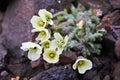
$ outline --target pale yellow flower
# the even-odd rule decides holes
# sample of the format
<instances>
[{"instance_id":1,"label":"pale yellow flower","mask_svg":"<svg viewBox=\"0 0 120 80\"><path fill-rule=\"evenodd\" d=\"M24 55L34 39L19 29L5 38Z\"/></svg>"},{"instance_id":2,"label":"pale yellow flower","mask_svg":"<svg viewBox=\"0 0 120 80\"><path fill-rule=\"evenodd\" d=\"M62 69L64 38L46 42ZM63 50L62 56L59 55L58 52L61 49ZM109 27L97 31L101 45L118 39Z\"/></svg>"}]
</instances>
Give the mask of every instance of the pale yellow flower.
<instances>
[{"instance_id":1,"label":"pale yellow flower","mask_svg":"<svg viewBox=\"0 0 120 80\"><path fill-rule=\"evenodd\" d=\"M82 20L80 21L75 25L80 29L82 29L84 25L84 21Z\"/></svg>"},{"instance_id":2,"label":"pale yellow flower","mask_svg":"<svg viewBox=\"0 0 120 80\"><path fill-rule=\"evenodd\" d=\"M31 42L25 42L21 44L23 45L20 47L20 48L25 51L28 51L28 58L33 61L34 61L40 58L42 51L41 45L40 47L38 44Z\"/></svg>"},{"instance_id":3,"label":"pale yellow flower","mask_svg":"<svg viewBox=\"0 0 120 80\"><path fill-rule=\"evenodd\" d=\"M55 38L52 42L54 45L55 46L61 49L65 47L68 42L69 37L67 36L65 36L65 38L62 37L60 33L54 33L54 38Z\"/></svg>"},{"instance_id":4,"label":"pale yellow flower","mask_svg":"<svg viewBox=\"0 0 120 80\"><path fill-rule=\"evenodd\" d=\"M52 17L53 19L52 13L51 13L45 9L40 9L38 13L39 15L43 20L44 21L48 23L49 24L53 25Z\"/></svg>"},{"instance_id":5,"label":"pale yellow flower","mask_svg":"<svg viewBox=\"0 0 120 80\"><path fill-rule=\"evenodd\" d=\"M73 65L73 69L76 70L74 69L78 69L78 72L81 74L83 74L87 71L85 70L90 70L92 67L92 62L89 60L82 57L79 57Z\"/></svg>"},{"instance_id":6,"label":"pale yellow flower","mask_svg":"<svg viewBox=\"0 0 120 80\"><path fill-rule=\"evenodd\" d=\"M43 42L49 39L51 36L48 30L43 28L39 29L33 29L32 32L39 32L37 37L36 40L36 41L40 41Z\"/></svg>"},{"instance_id":7,"label":"pale yellow flower","mask_svg":"<svg viewBox=\"0 0 120 80\"><path fill-rule=\"evenodd\" d=\"M50 40L47 40L41 43L42 48L46 49L50 48L50 43L51 45Z\"/></svg>"},{"instance_id":8,"label":"pale yellow flower","mask_svg":"<svg viewBox=\"0 0 120 80\"><path fill-rule=\"evenodd\" d=\"M33 16L30 21L33 27L34 28L38 28L36 29L43 28L46 26L46 22L42 20L42 18L38 16Z\"/></svg>"},{"instance_id":9,"label":"pale yellow flower","mask_svg":"<svg viewBox=\"0 0 120 80\"><path fill-rule=\"evenodd\" d=\"M47 49L46 49L43 54L43 58L46 62L51 63L57 63L59 60L59 56L60 56L58 52L54 49L49 49L51 48Z\"/></svg>"}]
</instances>

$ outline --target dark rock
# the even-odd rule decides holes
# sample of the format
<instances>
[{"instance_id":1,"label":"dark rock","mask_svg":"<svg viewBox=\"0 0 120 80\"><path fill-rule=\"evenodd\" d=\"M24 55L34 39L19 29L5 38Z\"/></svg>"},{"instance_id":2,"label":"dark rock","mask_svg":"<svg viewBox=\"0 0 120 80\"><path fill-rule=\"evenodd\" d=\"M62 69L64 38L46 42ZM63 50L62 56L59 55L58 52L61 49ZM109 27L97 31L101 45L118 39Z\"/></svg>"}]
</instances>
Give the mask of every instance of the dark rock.
<instances>
[{"instance_id":1,"label":"dark rock","mask_svg":"<svg viewBox=\"0 0 120 80\"><path fill-rule=\"evenodd\" d=\"M103 14L106 14L111 8L110 4L109 4L108 0L78 0L78 2L82 3L85 7L89 8L89 7L97 9L101 9L103 12Z\"/></svg>"},{"instance_id":2,"label":"dark rock","mask_svg":"<svg viewBox=\"0 0 120 80\"><path fill-rule=\"evenodd\" d=\"M110 0L110 4L112 5L114 9L117 8L117 9L120 8L120 0Z\"/></svg>"},{"instance_id":3,"label":"dark rock","mask_svg":"<svg viewBox=\"0 0 120 80\"><path fill-rule=\"evenodd\" d=\"M96 76L91 80L100 80L100 76L98 75Z\"/></svg>"},{"instance_id":4,"label":"dark rock","mask_svg":"<svg viewBox=\"0 0 120 80\"><path fill-rule=\"evenodd\" d=\"M0 45L0 70L4 65L4 61L5 63L4 59L7 54L7 50L2 46L4 45Z\"/></svg>"},{"instance_id":5,"label":"dark rock","mask_svg":"<svg viewBox=\"0 0 120 80\"><path fill-rule=\"evenodd\" d=\"M2 31L2 24L3 16L3 12L0 11L0 35Z\"/></svg>"},{"instance_id":6,"label":"dark rock","mask_svg":"<svg viewBox=\"0 0 120 80\"><path fill-rule=\"evenodd\" d=\"M33 0L35 5L34 6L34 7L37 13L38 11L38 10L43 8L48 10L54 13L62 10L65 8L69 8L71 6L71 2L75 0ZM36 6L36 4L37 4L37 5ZM68 6L68 4L69 4L69 5ZM40 7L40 5L41 5L41 6Z\"/></svg>"},{"instance_id":7,"label":"dark rock","mask_svg":"<svg viewBox=\"0 0 120 80\"><path fill-rule=\"evenodd\" d=\"M118 25L119 24L120 16L120 10L116 10L113 12L108 14L103 17L100 23L97 27L100 28L104 28L108 30L112 29L109 27L113 25Z\"/></svg>"},{"instance_id":8,"label":"dark rock","mask_svg":"<svg viewBox=\"0 0 120 80\"><path fill-rule=\"evenodd\" d=\"M46 71L40 73L34 77L29 80L79 80L75 71L73 71L73 68L72 70L71 65L66 65L68 66L54 67Z\"/></svg>"},{"instance_id":9,"label":"dark rock","mask_svg":"<svg viewBox=\"0 0 120 80\"><path fill-rule=\"evenodd\" d=\"M31 32L32 26L31 28L30 21L29 23L31 17L34 13L33 2L31 1L18 0L20 1L16 1L10 5L9 5L5 14L5 15L2 26L3 30L2 28L3 32L2 30L2 38L4 39L2 43L9 51L9 55L12 54L12 56L19 59L22 55L23 51L21 50L20 49L21 43L27 41L31 40L32 37Z\"/></svg>"},{"instance_id":10,"label":"dark rock","mask_svg":"<svg viewBox=\"0 0 120 80\"><path fill-rule=\"evenodd\" d=\"M4 53L0 55L2 55L2 59L3 58L7 51L8 53L3 60L5 60L5 67L7 67L10 72L14 75L25 76L29 77L32 76L41 71L42 68L39 65L39 69L38 67L36 67L33 69L29 63L28 65L29 60L27 58L27 60L22 57L24 57L24 53L21 49L20 51L20 47L22 43L22 42L31 41L32 39L32 35L31 31L32 27L30 23L30 20L33 15L38 13L38 10L44 8L48 10L54 12L52 13L59 11L59 10L63 10L64 8L68 8L73 0L61 0L59 1L55 0L49 1L51 0L13 0L6 10L2 25L2 34L0 36L0 50L3 51L4 51ZM67 5L68 3L69 5Z\"/></svg>"},{"instance_id":11,"label":"dark rock","mask_svg":"<svg viewBox=\"0 0 120 80\"><path fill-rule=\"evenodd\" d=\"M116 62L118 63L115 63L114 68L113 76L113 80L120 80L120 62Z\"/></svg>"},{"instance_id":12,"label":"dark rock","mask_svg":"<svg viewBox=\"0 0 120 80\"><path fill-rule=\"evenodd\" d=\"M56 9L58 11L70 6L70 5L67 6L66 4L71 4L69 3L73 0L66 0L68 1L61 0L61 3L59 3L55 0L50 1L48 0L30 0L32 1L26 0L20 0L18 1L19 0L15 1L9 5L7 11L6 11L2 26L3 26L3 29L2 38L4 38L4 42L3 43L7 49L9 49L12 54L17 54L13 56L17 57L20 57L20 53L22 55L21 53L23 53L20 49L21 43L23 42L32 40L32 36L31 32L32 26L31 28L30 20L33 15L39 11L37 10L44 8L50 10L50 9L54 9L56 13ZM19 56L18 55L19 53Z\"/></svg>"},{"instance_id":13,"label":"dark rock","mask_svg":"<svg viewBox=\"0 0 120 80\"><path fill-rule=\"evenodd\" d=\"M9 2L13 0L0 0L0 10L5 11L7 6L8 6Z\"/></svg>"},{"instance_id":14,"label":"dark rock","mask_svg":"<svg viewBox=\"0 0 120 80\"><path fill-rule=\"evenodd\" d=\"M7 53L6 49L1 45L0 46L0 61L4 60L4 58Z\"/></svg>"},{"instance_id":15,"label":"dark rock","mask_svg":"<svg viewBox=\"0 0 120 80\"><path fill-rule=\"evenodd\" d=\"M69 51L67 52L65 52L61 55L60 60L60 64L69 64L74 63L77 58L77 56L75 52Z\"/></svg>"},{"instance_id":16,"label":"dark rock","mask_svg":"<svg viewBox=\"0 0 120 80\"><path fill-rule=\"evenodd\" d=\"M115 44L115 53L118 59L120 60L120 39L118 39Z\"/></svg>"},{"instance_id":17,"label":"dark rock","mask_svg":"<svg viewBox=\"0 0 120 80\"><path fill-rule=\"evenodd\" d=\"M106 75L103 80L110 80L110 76L108 75Z\"/></svg>"},{"instance_id":18,"label":"dark rock","mask_svg":"<svg viewBox=\"0 0 120 80\"><path fill-rule=\"evenodd\" d=\"M31 63L31 67L34 68L40 66L44 65L43 64L43 60L39 59L39 60L29 62Z\"/></svg>"},{"instance_id":19,"label":"dark rock","mask_svg":"<svg viewBox=\"0 0 120 80\"><path fill-rule=\"evenodd\" d=\"M91 80L95 77L97 76L97 70L90 70L86 72L83 77L83 80Z\"/></svg>"},{"instance_id":20,"label":"dark rock","mask_svg":"<svg viewBox=\"0 0 120 80\"><path fill-rule=\"evenodd\" d=\"M7 76L9 73L6 71L2 71L0 74L2 76Z\"/></svg>"}]
</instances>

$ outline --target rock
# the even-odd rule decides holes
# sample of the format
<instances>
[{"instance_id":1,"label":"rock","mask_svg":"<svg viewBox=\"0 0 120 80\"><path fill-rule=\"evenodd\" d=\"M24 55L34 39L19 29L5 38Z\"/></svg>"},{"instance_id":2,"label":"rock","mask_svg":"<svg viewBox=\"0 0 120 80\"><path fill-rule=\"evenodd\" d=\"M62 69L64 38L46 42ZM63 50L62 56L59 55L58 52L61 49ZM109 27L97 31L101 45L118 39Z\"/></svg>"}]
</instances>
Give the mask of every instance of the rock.
<instances>
[{"instance_id":1,"label":"rock","mask_svg":"<svg viewBox=\"0 0 120 80\"><path fill-rule=\"evenodd\" d=\"M6 71L2 71L0 74L2 76L7 76L9 73Z\"/></svg>"},{"instance_id":2,"label":"rock","mask_svg":"<svg viewBox=\"0 0 120 80\"><path fill-rule=\"evenodd\" d=\"M104 1L106 0L96 0L98 1L94 0L76 0L79 2L85 6L85 7L89 8L89 7L97 9L102 9L100 10L104 13L102 14L106 14L111 8L110 4L109 4L108 0Z\"/></svg>"},{"instance_id":3,"label":"rock","mask_svg":"<svg viewBox=\"0 0 120 80\"><path fill-rule=\"evenodd\" d=\"M17 1L13 1L15 2L8 6L8 7L6 11L5 16L3 20L2 27L3 28L2 31L3 29L1 36L4 39L2 43L9 51L9 55L11 55L15 58L20 59L23 53L22 49L21 51L20 48L21 45L23 43L21 42L30 41L32 38L31 30L32 28L29 21L30 21L31 16L34 14L34 10L33 6L32 1L28 1L21 0Z\"/></svg>"},{"instance_id":4,"label":"rock","mask_svg":"<svg viewBox=\"0 0 120 80\"><path fill-rule=\"evenodd\" d=\"M55 0L49 1L50 0L43 1L45 0L30 0L32 1L26 0L21 0L17 1L19 0L15 1L9 5L5 14L5 15L2 26L3 28L2 38L4 38L4 42L3 43L7 49L9 49L12 54L16 54L13 56L17 57L20 57L20 54L23 55L20 53L24 53L20 50L21 43L23 42L32 40L32 35L31 30L32 28L30 22L31 17L36 13L38 13L38 10L44 8L48 10L53 9L54 9L54 12L61 10L65 9L63 8L71 7L65 4L70 4L72 0L61 0L61 3L59 3ZM39 6L40 5L42 6ZM19 53L19 56L18 55Z\"/></svg>"},{"instance_id":5,"label":"rock","mask_svg":"<svg viewBox=\"0 0 120 80\"><path fill-rule=\"evenodd\" d=\"M22 43L22 42L31 41L33 36L31 32L32 26L30 23L30 20L33 15L38 13L38 10L44 8L48 10L53 12L54 13L65 8L71 7L70 6L70 5L73 0L58 0L60 1L55 0L49 1L51 0L14 0L8 7L4 15L4 18L2 24L2 34L0 36L0 55L4 56L6 53L7 52L8 52L4 60L5 60L5 67L7 67L13 75L25 76L30 77L32 74L32 76L41 71L42 68L40 66L36 67L33 69L29 63L28 65L29 60L27 59L24 60L24 54L27 54L21 50L20 47ZM4 52L2 55L1 52L4 51ZM3 44L4 46L4 47L2 46ZM67 5L68 3L69 5ZM4 58L3 56L2 58Z\"/></svg>"},{"instance_id":6,"label":"rock","mask_svg":"<svg viewBox=\"0 0 120 80\"><path fill-rule=\"evenodd\" d=\"M120 39L118 39L115 44L115 53L119 61L120 59Z\"/></svg>"},{"instance_id":7,"label":"rock","mask_svg":"<svg viewBox=\"0 0 120 80\"><path fill-rule=\"evenodd\" d=\"M48 10L52 12L53 13L63 10L65 8L69 8L71 5L70 6L71 2L75 1L73 0L50 0L52 1L48 0L33 0L35 5L34 6L37 13L38 11L38 10L43 8ZM69 4L69 5L68 6L68 4ZM41 5L41 6L40 7L40 5Z\"/></svg>"},{"instance_id":8,"label":"rock","mask_svg":"<svg viewBox=\"0 0 120 80\"><path fill-rule=\"evenodd\" d=\"M103 80L110 80L110 76L108 75L106 75Z\"/></svg>"},{"instance_id":9,"label":"rock","mask_svg":"<svg viewBox=\"0 0 120 80\"><path fill-rule=\"evenodd\" d=\"M2 24L3 16L3 12L0 11L0 35L2 31Z\"/></svg>"},{"instance_id":10,"label":"rock","mask_svg":"<svg viewBox=\"0 0 120 80\"><path fill-rule=\"evenodd\" d=\"M0 61L4 61L4 59L7 53L7 51L1 44L0 47Z\"/></svg>"},{"instance_id":11,"label":"rock","mask_svg":"<svg viewBox=\"0 0 120 80\"><path fill-rule=\"evenodd\" d=\"M91 80L95 77L97 76L97 70L90 70L86 72L83 77L83 80Z\"/></svg>"},{"instance_id":12,"label":"rock","mask_svg":"<svg viewBox=\"0 0 120 80\"><path fill-rule=\"evenodd\" d=\"M112 28L109 26L115 25L113 26L117 25L115 26L119 25L120 21L119 23L120 17L120 10L116 10L113 12L108 14L103 17L100 23L97 27L100 28L105 28L106 30L110 30Z\"/></svg>"},{"instance_id":13,"label":"rock","mask_svg":"<svg viewBox=\"0 0 120 80\"><path fill-rule=\"evenodd\" d=\"M120 62L118 62L114 64L114 68L113 75L113 80L120 80Z\"/></svg>"},{"instance_id":14,"label":"rock","mask_svg":"<svg viewBox=\"0 0 120 80\"><path fill-rule=\"evenodd\" d=\"M6 54L7 56L7 50L2 46L4 45L0 45L0 71L3 67L5 62L5 59L4 61Z\"/></svg>"},{"instance_id":15,"label":"rock","mask_svg":"<svg viewBox=\"0 0 120 80\"><path fill-rule=\"evenodd\" d=\"M40 58L39 60L33 61L31 61L31 67L34 68L40 66L44 65L43 64L43 62Z\"/></svg>"},{"instance_id":16,"label":"rock","mask_svg":"<svg viewBox=\"0 0 120 80\"><path fill-rule=\"evenodd\" d=\"M13 1L11 0L0 0L0 10L5 11L6 8L10 1Z\"/></svg>"},{"instance_id":17,"label":"rock","mask_svg":"<svg viewBox=\"0 0 120 80\"><path fill-rule=\"evenodd\" d=\"M118 8L116 9L120 8L120 0L110 0L110 3L113 7L114 9Z\"/></svg>"},{"instance_id":18,"label":"rock","mask_svg":"<svg viewBox=\"0 0 120 80\"><path fill-rule=\"evenodd\" d=\"M91 80L100 80L100 76L98 75L96 76Z\"/></svg>"},{"instance_id":19,"label":"rock","mask_svg":"<svg viewBox=\"0 0 120 80\"><path fill-rule=\"evenodd\" d=\"M60 64L65 64L63 65L67 64L71 64L74 63L77 58L77 56L75 52L69 51L67 52L65 52L61 55L60 60Z\"/></svg>"},{"instance_id":20,"label":"rock","mask_svg":"<svg viewBox=\"0 0 120 80\"><path fill-rule=\"evenodd\" d=\"M42 72L35 76L30 79L31 80L79 80L75 71L73 71L73 68L72 70L71 65L67 65L59 67L54 67L50 69L49 69L46 71Z\"/></svg>"}]
</instances>

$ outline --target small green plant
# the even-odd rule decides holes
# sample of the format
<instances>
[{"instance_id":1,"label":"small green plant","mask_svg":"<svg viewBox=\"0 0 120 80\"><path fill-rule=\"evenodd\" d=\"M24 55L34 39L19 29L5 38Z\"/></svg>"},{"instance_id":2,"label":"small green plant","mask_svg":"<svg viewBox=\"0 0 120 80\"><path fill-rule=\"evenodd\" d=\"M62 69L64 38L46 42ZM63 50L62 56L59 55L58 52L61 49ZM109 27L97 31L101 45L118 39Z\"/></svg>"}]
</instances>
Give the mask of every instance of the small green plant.
<instances>
[{"instance_id":1,"label":"small green plant","mask_svg":"<svg viewBox=\"0 0 120 80\"><path fill-rule=\"evenodd\" d=\"M63 9L65 10L61 12L59 12L53 15L48 11L44 9L40 9L37 17L36 15L32 17L30 21L34 29L31 31L34 33L38 33L37 37L35 38L35 42L23 42L21 48L22 50L27 51L28 51L28 58L33 61L35 61L42 57L46 62L54 64L58 62L59 60L60 55L64 52L62 51L70 51L68 50L74 51L79 55L77 60L76 61L73 65L73 70L78 69L78 71L80 74L84 74L86 71L92 68L92 62L86 58L89 56L93 53L100 54L101 44L98 42L103 39L102 38L106 32L105 28L99 29L96 27L99 23L100 20L96 14L97 14L97 10L94 9L86 10L85 9L82 5L79 5L77 9L73 6L72 6L70 11L67 11L67 9ZM54 20L51 19L54 18Z\"/></svg>"},{"instance_id":2,"label":"small green plant","mask_svg":"<svg viewBox=\"0 0 120 80\"><path fill-rule=\"evenodd\" d=\"M80 51L77 52L76 50L76 53L81 54L85 57L92 54L93 53L100 54L100 50L102 47L100 43L98 42L101 41L103 37L106 33L106 30L104 28L100 29L99 30L96 26L99 24L100 20L98 16L97 15L97 10L95 9L85 10L85 8L81 5L79 5L78 8L76 8L73 6L72 5L70 13L65 13L68 11L63 12L62 14L58 14L58 22L57 22L55 27L54 30L58 29L56 30L60 32L61 32L62 35L69 35L69 41L66 47L65 46L65 51L74 50L72 49L76 48Z\"/></svg>"}]
</instances>

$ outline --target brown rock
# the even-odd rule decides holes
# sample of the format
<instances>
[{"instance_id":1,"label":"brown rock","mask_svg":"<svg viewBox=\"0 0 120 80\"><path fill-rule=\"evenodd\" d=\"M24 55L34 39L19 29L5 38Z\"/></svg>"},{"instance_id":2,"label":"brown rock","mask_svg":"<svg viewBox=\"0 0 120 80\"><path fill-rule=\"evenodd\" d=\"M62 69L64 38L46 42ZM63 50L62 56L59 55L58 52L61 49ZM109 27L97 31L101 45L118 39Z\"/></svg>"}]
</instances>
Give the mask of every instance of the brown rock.
<instances>
[{"instance_id":1,"label":"brown rock","mask_svg":"<svg viewBox=\"0 0 120 80\"><path fill-rule=\"evenodd\" d=\"M5 77L6 76L9 74L7 71L2 71L0 74L0 75Z\"/></svg>"},{"instance_id":2,"label":"brown rock","mask_svg":"<svg viewBox=\"0 0 120 80\"><path fill-rule=\"evenodd\" d=\"M44 8L50 10L50 9L54 9L54 13L55 12L59 10L62 10L67 7L71 6L69 5L67 6L66 4L71 4L69 3L73 0L66 0L68 1L61 0L61 3L59 3L55 0L50 1L48 0L44 1L44 0L17 0L15 1L10 5L8 7L7 11L6 11L2 26L3 26L3 30L2 37L4 39L2 43L4 44L7 49L9 49L12 54L16 54L14 56L18 58L18 57L22 57L21 56L23 52L20 49L21 43L23 42L32 40L32 35L31 31L32 27L31 28L30 20L33 15L38 12L39 9ZM40 5L42 6L39 6ZM19 56L18 55L19 53Z\"/></svg>"},{"instance_id":3,"label":"brown rock","mask_svg":"<svg viewBox=\"0 0 120 80\"><path fill-rule=\"evenodd\" d=\"M85 5L85 7L89 8L89 7L97 9L101 9L103 12L103 14L107 13L110 9L111 7L109 3L108 4L108 0L78 0L78 2L83 3L81 4Z\"/></svg>"},{"instance_id":4,"label":"brown rock","mask_svg":"<svg viewBox=\"0 0 120 80\"><path fill-rule=\"evenodd\" d=\"M79 79L78 79L77 74L74 70L73 72L73 68L72 70L71 65L67 65L59 67L54 67L42 72L35 76L30 79L30 80L81 80Z\"/></svg>"},{"instance_id":5,"label":"brown rock","mask_svg":"<svg viewBox=\"0 0 120 80\"><path fill-rule=\"evenodd\" d=\"M3 12L0 11L0 35L2 31L2 24L3 16Z\"/></svg>"},{"instance_id":6,"label":"brown rock","mask_svg":"<svg viewBox=\"0 0 120 80\"><path fill-rule=\"evenodd\" d=\"M91 80L100 80L100 76L98 75L96 76Z\"/></svg>"},{"instance_id":7,"label":"brown rock","mask_svg":"<svg viewBox=\"0 0 120 80\"><path fill-rule=\"evenodd\" d=\"M108 75L106 75L103 80L110 80L110 76Z\"/></svg>"},{"instance_id":8,"label":"brown rock","mask_svg":"<svg viewBox=\"0 0 120 80\"><path fill-rule=\"evenodd\" d=\"M9 2L13 0L0 0L0 10L5 11L6 8Z\"/></svg>"},{"instance_id":9,"label":"brown rock","mask_svg":"<svg viewBox=\"0 0 120 80\"><path fill-rule=\"evenodd\" d=\"M31 31L32 27L30 23L30 20L33 15L39 12L38 11L38 10L44 8L48 10L54 12L52 13L59 11L59 10L63 10L64 8L68 8L73 0L59 0L61 1L54 0L50 1L52 0L14 0L8 7L5 13L5 17L4 17L2 25L3 30L1 35L0 36L0 49L4 51L4 54L2 54L1 55L1 51L0 51L0 55L5 56L3 55L7 52L9 53L6 55L5 62L6 66L11 73L13 73L13 75L25 76L30 77L32 74L32 76L41 71L42 68L38 67L34 69L33 70L29 63L28 65L29 60L25 58L24 60L24 53L21 49L20 51L20 47L22 43L22 42L31 41L32 39L32 35ZM4 46L4 47L2 46L3 44ZM69 5L67 5L68 3ZM1 57L3 58L5 57Z\"/></svg>"},{"instance_id":10,"label":"brown rock","mask_svg":"<svg viewBox=\"0 0 120 80\"><path fill-rule=\"evenodd\" d=\"M34 68L40 66L44 65L43 64L43 60L39 59L39 60L29 62L31 63L31 67Z\"/></svg>"},{"instance_id":11,"label":"brown rock","mask_svg":"<svg viewBox=\"0 0 120 80\"><path fill-rule=\"evenodd\" d=\"M77 58L77 57L76 53L72 52L73 51L69 51L64 53L63 53L60 58L60 64L70 64L74 63Z\"/></svg>"},{"instance_id":12,"label":"brown rock","mask_svg":"<svg viewBox=\"0 0 120 80\"><path fill-rule=\"evenodd\" d=\"M110 4L112 5L114 9L116 8L120 8L120 0L110 0Z\"/></svg>"},{"instance_id":13,"label":"brown rock","mask_svg":"<svg viewBox=\"0 0 120 80\"><path fill-rule=\"evenodd\" d=\"M120 80L120 62L116 62L118 63L115 63L114 68L113 76L113 80Z\"/></svg>"},{"instance_id":14,"label":"brown rock","mask_svg":"<svg viewBox=\"0 0 120 80\"><path fill-rule=\"evenodd\" d=\"M97 76L98 77L97 70L90 70L86 72L83 77L83 80L93 80L95 77L95 80ZM98 80L99 80L100 79L98 79Z\"/></svg>"},{"instance_id":15,"label":"brown rock","mask_svg":"<svg viewBox=\"0 0 120 80\"><path fill-rule=\"evenodd\" d=\"M120 60L120 39L116 41L115 46L115 53L118 59Z\"/></svg>"},{"instance_id":16,"label":"brown rock","mask_svg":"<svg viewBox=\"0 0 120 80\"><path fill-rule=\"evenodd\" d=\"M101 22L100 23L97 27L99 28L103 28L102 27L108 30L112 29L109 27L112 25L118 25L119 24L120 16L120 10L116 10L113 12L108 14L103 17Z\"/></svg>"}]
</instances>

